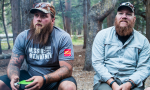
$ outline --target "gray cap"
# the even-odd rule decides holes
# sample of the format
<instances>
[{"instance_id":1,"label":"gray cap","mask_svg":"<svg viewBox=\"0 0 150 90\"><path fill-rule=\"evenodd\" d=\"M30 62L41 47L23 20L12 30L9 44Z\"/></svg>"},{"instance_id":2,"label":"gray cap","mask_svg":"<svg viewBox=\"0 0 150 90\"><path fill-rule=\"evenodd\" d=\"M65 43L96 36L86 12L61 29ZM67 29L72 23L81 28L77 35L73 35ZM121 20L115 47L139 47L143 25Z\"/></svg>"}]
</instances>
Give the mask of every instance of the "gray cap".
<instances>
[{"instance_id":1,"label":"gray cap","mask_svg":"<svg viewBox=\"0 0 150 90\"><path fill-rule=\"evenodd\" d=\"M133 13L135 10L135 9L133 5L134 4L132 4L129 2L124 2L122 3L121 3L117 10L118 11L119 11L123 8L121 7L128 7Z\"/></svg>"}]
</instances>

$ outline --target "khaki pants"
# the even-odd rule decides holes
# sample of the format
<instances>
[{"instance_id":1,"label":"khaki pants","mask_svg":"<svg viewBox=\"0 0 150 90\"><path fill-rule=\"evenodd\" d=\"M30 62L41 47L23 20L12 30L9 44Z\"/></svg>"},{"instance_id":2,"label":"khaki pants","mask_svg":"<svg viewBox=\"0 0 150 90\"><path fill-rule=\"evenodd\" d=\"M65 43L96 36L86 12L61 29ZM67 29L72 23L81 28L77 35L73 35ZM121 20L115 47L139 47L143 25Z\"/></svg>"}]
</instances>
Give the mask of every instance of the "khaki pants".
<instances>
[{"instance_id":1,"label":"khaki pants","mask_svg":"<svg viewBox=\"0 0 150 90\"><path fill-rule=\"evenodd\" d=\"M100 83L102 84L99 83L95 85L94 84L93 90L112 90L112 88L106 83ZM130 90L144 90L144 86L142 87L136 87Z\"/></svg>"}]
</instances>

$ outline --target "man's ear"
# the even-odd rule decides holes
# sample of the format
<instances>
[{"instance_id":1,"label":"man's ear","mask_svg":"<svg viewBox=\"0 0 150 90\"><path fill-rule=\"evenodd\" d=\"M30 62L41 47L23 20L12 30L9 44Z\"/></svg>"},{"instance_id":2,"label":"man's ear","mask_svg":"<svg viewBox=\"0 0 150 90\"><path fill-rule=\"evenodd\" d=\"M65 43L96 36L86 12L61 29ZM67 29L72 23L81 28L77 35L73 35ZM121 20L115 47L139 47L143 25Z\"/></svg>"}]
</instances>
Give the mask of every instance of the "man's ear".
<instances>
[{"instance_id":1,"label":"man's ear","mask_svg":"<svg viewBox=\"0 0 150 90\"><path fill-rule=\"evenodd\" d=\"M134 23L136 20L136 16L134 16Z\"/></svg>"},{"instance_id":2,"label":"man's ear","mask_svg":"<svg viewBox=\"0 0 150 90\"><path fill-rule=\"evenodd\" d=\"M55 21L55 18L52 18L52 23L56 22Z\"/></svg>"}]
</instances>

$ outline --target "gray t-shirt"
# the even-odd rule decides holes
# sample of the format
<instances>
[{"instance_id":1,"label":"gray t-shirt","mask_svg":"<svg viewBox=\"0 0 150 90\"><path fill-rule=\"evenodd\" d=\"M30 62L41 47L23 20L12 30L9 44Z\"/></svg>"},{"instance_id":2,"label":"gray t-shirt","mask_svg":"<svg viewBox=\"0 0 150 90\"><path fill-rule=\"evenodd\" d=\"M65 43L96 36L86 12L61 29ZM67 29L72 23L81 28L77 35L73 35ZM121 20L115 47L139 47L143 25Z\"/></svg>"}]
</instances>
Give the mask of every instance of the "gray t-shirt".
<instances>
[{"instance_id":1,"label":"gray t-shirt","mask_svg":"<svg viewBox=\"0 0 150 90\"><path fill-rule=\"evenodd\" d=\"M17 37L15 41L15 43L12 52L16 54L23 55L24 55L28 65L28 71L31 76L40 75L40 76L43 75L48 74L52 72L53 72L59 68L60 68L59 61L70 60L74 60L74 52L72 42L69 34L63 30L54 26L53 30L50 36L49 37L49 41L47 45L42 47L38 44L33 44L33 41L28 39L28 34L29 30L26 30L20 33Z\"/></svg>"}]
</instances>

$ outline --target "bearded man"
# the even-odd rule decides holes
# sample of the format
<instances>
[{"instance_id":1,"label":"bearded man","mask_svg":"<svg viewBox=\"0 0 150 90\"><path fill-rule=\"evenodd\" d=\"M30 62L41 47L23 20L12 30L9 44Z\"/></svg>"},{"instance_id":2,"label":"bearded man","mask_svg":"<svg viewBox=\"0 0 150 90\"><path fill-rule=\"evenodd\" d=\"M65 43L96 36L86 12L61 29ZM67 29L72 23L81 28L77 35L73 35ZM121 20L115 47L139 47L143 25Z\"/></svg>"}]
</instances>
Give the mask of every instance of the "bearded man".
<instances>
[{"instance_id":1,"label":"bearded man","mask_svg":"<svg viewBox=\"0 0 150 90\"><path fill-rule=\"evenodd\" d=\"M123 2L125 3L121 3L117 10L117 14L115 18L115 21L114 26L102 30L97 34L93 43L92 52L92 64L96 73L94 77L94 87L93 85L94 90L144 90L144 83L145 79L149 76L150 62L150 46L149 42L146 37L141 34L133 28L135 23L136 19L134 12L134 5L129 2Z\"/></svg>"},{"instance_id":2,"label":"bearded man","mask_svg":"<svg viewBox=\"0 0 150 90\"><path fill-rule=\"evenodd\" d=\"M7 70L7 75L1 76L0 79L0 90L25 90L56 90L76 90L77 86L75 79L72 76L73 62L74 58L74 54L72 42L69 34L63 30L54 26L55 16L55 8L50 3L42 2L40 3L39 3L33 8L30 11L31 14L34 14L33 20L32 20L30 29L22 32L17 36L12 52L11 60L10 61ZM22 70L20 72L20 68L24 60L25 59L28 65L28 71ZM21 81L26 79L26 83L27 82L31 81L31 83L25 86L19 83L21 87L18 87L17 82Z\"/></svg>"}]
</instances>

